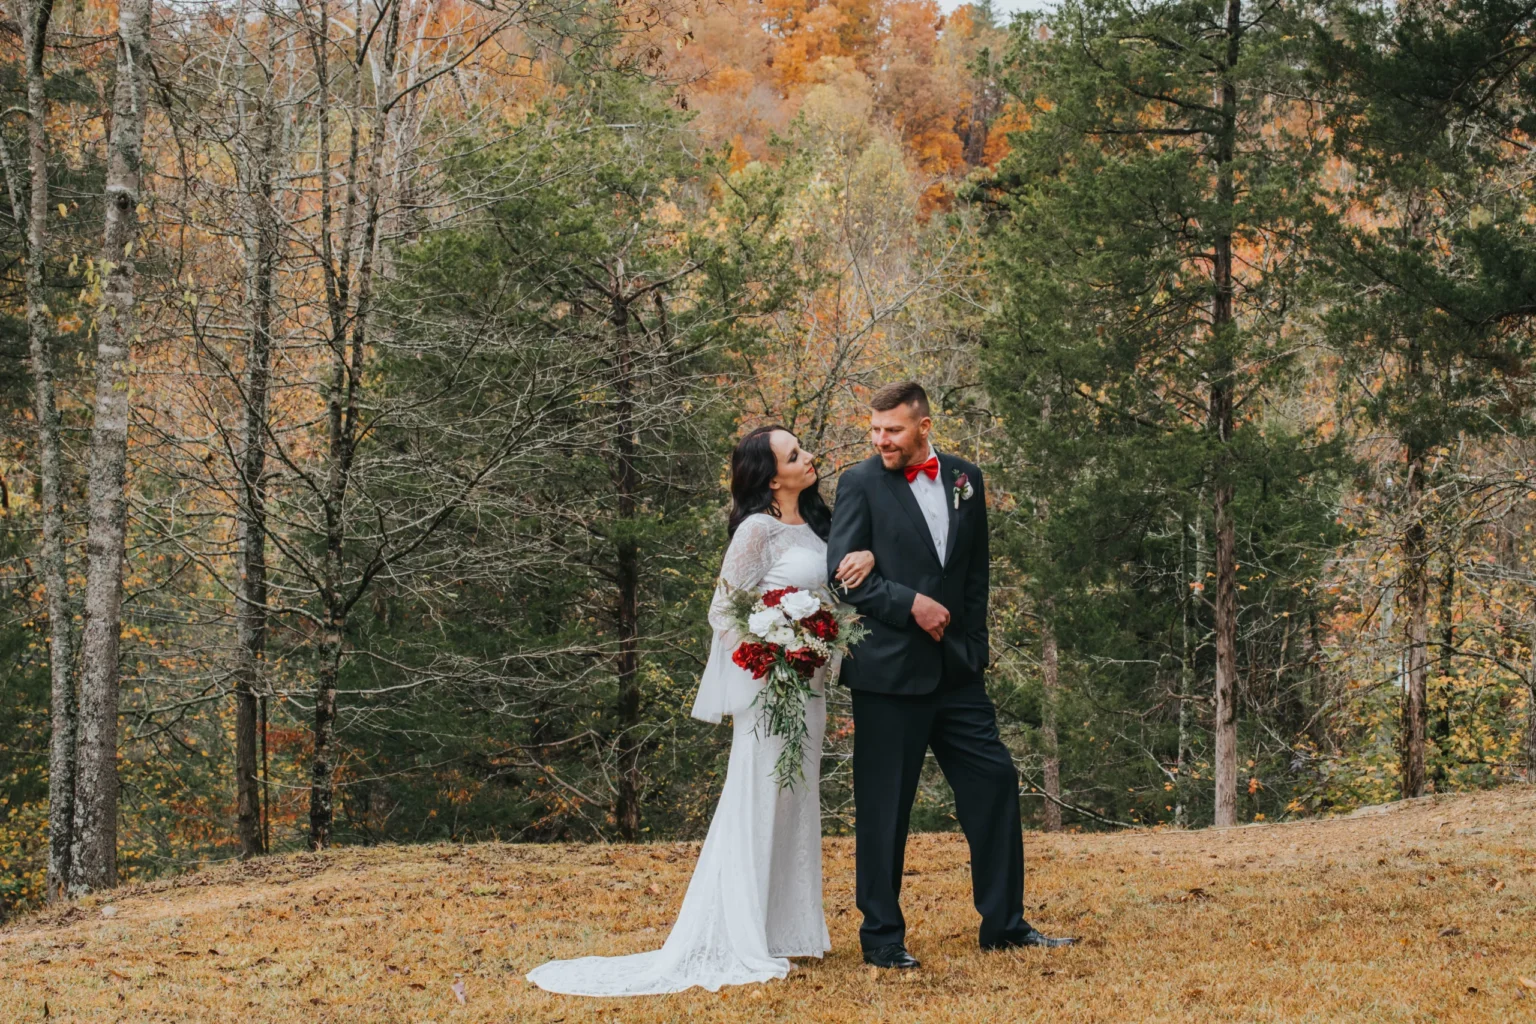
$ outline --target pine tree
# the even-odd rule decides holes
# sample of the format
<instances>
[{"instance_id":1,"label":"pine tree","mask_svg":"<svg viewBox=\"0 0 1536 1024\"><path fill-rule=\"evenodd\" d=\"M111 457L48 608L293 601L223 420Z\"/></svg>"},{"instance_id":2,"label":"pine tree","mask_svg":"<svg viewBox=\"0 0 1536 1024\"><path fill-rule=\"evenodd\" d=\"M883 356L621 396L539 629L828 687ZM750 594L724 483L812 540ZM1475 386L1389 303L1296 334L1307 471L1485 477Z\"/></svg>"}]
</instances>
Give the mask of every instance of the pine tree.
<instances>
[{"instance_id":1,"label":"pine tree","mask_svg":"<svg viewBox=\"0 0 1536 1024\"><path fill-rule=\"evenodd\" d=\"M523 452L543 515L520 542L530 558L549 558L553 577L539 587L518 587L548 621L545 637L561 636L574 616L586 666L598 659L608 672L568 668L576 692L531 684L514 698L541 708L531 748L557 748L597 728L610 778L613 825L623 839L640 838L646 783L643 758L656 730L645 679L670 676L657 598L718 507L718 457L733 424L718 403L720 382L731 371L725 346L743 344L756 318L782 302L787 238L781 227L780 188L772 171L749 171L753 181L727 181L720 166L692 151L686 116L667 108L656 93L615 76L598 75L573 89L565 104L534 118L506 139L469 152L455 172L488 198L481 212L455 228L433 233L406 256L409 268L395 299L440 337L527 341L551 363L538 372L565 380L571 394ZM529 168L537 168L539 185L522 184Z\"/></svg>"},{"instance_id":2,"label":"pine tree","mask_svg":"<svg viewBox=\"0 0 1536 1024\"><path fill-rule=\"evenodd\" d=\"M1315 57L1321 91L1333 100L1328 117L1336 152L1349 168L1330 198L1339 216L1322 220L1316 256L1332 293L1326 336L1342 359L1340 401L1346 411L1395 439L1401 453L1401 497L1392 513L1403 570L1396 589L1405 611L1399 784L1404 797L1421 796L1426 786L1430 661L1430 586L1437 541L1435 506L1433 469L1452 445L1524 430L1530 324L1536 309L1536 278L1530 271L1536 246L1521 170L1536 107L1536 84L1526 71L1536 16L1530 4L1499 0L1458 0L1447 4L1338 4L1332 33L1318 33Z\"/></svg>"},{"instance_id":3,"label":"pine tree","mask_svg":"<svg viewBox=\"0 0 1536 1024\"><path fill-rule=\"evenodd\" d=\"M1133 3L1123 0L1071 0L1042 23L1030 18L1015 27L1012 87L1033 118L982 197L996 205L995 268L1006 287L990 359L990 389L1020 452L1020 493L1050 498L1052 533L1084 568L1135 554L1150 533L1176 538L1175 523L1210 521L1213 573L1185 584L1210 607L1214 645L1215 824L1231 825L1236 817L1240 534L1252 538L1265 502L1308 489L1287 479L1304 439L1268 409L1297 368L1297 343L1286 322L1298 299L1300 237L1311 216L1310 183L1320 153L1301 110L1289 100L1306 6L1286 3L1247 7L1239 0ZM1282 515L1291 530L1306 516Z\"/></svg>"}]
</instances>

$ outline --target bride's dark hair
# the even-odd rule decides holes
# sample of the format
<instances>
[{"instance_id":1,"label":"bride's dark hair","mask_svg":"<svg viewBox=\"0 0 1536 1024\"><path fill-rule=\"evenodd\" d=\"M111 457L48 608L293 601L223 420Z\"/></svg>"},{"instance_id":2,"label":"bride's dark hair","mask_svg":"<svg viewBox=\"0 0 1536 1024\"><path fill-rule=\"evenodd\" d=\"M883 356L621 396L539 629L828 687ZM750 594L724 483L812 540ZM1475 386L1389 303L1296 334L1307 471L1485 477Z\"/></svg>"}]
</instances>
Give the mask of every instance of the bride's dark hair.
<instances>
[{"instance_id":1,"label":"bride's dark hair","mask_svg":"<svg viewBox=\"0 0 1536 1024\"><path fill-rule=\"evenodd\" d=\"M775 424L755 428L739 440L731 455L731 486L732 506L729 519L729 532L732 537L743 520L756 513L764 513L778 517L770 484L777 475L777 457L770 444L771 433L788 428ZM819 492L819 476L817 481L800 492L798 503L800 515L824 541L830 533L831 511Z\"/></svg>"}]
</instances>

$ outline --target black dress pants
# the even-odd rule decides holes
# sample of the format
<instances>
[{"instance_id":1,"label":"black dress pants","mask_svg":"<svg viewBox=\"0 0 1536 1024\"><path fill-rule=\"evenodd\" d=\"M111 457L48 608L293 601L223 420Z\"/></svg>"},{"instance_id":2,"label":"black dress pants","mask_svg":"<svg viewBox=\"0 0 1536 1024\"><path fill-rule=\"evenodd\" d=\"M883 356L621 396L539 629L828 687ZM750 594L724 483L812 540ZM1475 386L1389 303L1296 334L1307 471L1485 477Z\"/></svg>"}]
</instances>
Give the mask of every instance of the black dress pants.
<instances>
[{"instance_id":1,"label":"black dress pants","mask_svg":"<svg viewBox=\"0 0 1536 1024\"><path fill-rule=\"evenodd\" d=\"M854 728L853 774L856 817L856 904L863 914L860 941L865 950L905 941L905 924L899 902L910 813L927 749L931 748L954 793L957 815L970 849L974 904L981 917L979 941L984 947L1022 936L1029 928L1023 917L1024 870L1017 770L998 732L995 709L981 682L955 687L943 687L923 696L897 696L852 689Z\"/></svg>"}]
</instances>

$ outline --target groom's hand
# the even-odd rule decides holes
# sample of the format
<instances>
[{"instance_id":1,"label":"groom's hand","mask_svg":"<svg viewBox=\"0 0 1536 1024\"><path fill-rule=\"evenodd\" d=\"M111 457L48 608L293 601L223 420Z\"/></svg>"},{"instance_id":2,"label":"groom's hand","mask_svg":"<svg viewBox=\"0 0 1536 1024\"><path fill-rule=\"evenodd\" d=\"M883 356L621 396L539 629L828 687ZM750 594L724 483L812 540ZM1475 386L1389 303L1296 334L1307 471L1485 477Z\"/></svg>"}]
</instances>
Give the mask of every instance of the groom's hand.
<instances>
[{"instance_id":1,"label":"groom's hand","mask_svg":"<svg viewBox=\"0 0 1536 1024\"><path fill-rule=\"evenodd\" d=\"M919 592L915 597L912 608L912 615L917 624L936 641L940 641L951 617L947 607Z\"/></svg>"}]
</instances>

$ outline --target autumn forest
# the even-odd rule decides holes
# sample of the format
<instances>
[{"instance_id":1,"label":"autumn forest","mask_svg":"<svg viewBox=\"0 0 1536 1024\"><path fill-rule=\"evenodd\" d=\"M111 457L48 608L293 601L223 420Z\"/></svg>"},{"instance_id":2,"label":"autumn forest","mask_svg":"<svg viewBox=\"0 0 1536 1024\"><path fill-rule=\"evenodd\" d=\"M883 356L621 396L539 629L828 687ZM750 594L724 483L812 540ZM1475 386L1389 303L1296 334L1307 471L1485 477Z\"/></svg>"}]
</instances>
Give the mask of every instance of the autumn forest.
<instances>
[{"instance_id":1,"label":"autumn forest","mask_svg":"<svg viewBox=\"0 0 1536 1024\"><path fill-rule=\"evenodd\" d=\"M828 501L838 469L867 457L867 397L881 383L915 377L934 396L937 444L986 468L992 541L991 694L1019 772L1026 825L1047 831L1209 826L1325 815L1394 799L1536 781L1536 4L1511 0L1063 0L1044 14L917 0L87 0L6 0L0 37L0 916L67 895L267 852L424 840L585 841L701 838L723 777L731 733L687 717L709 642L706 610L726 540L726 454L743 429L782 422L820 459ZM827 834L852 831L849 698L832 694L821 798ZM935 768L920 786L914 829L955 830L952 794Z\"/></svg>"}]
</instances>

